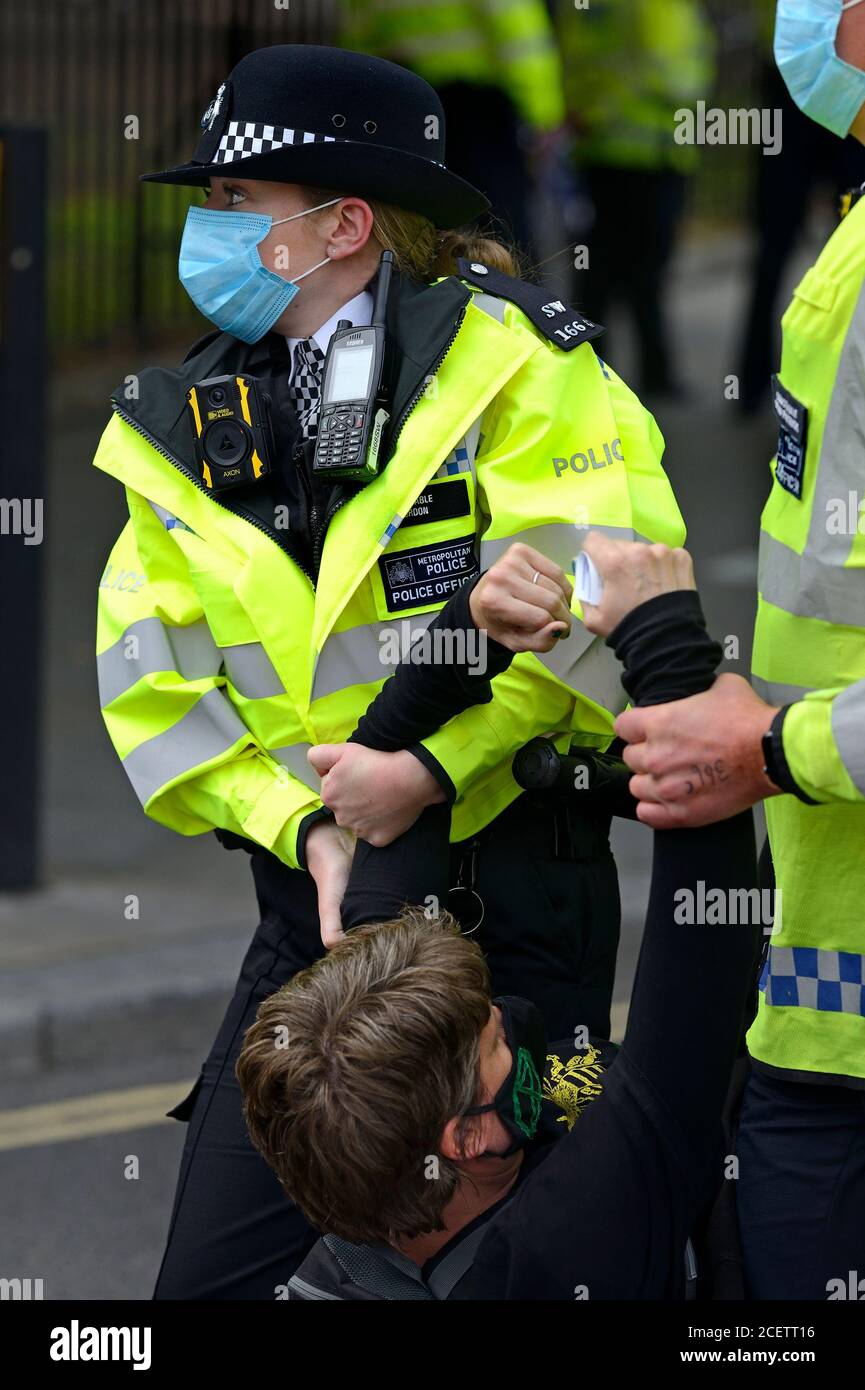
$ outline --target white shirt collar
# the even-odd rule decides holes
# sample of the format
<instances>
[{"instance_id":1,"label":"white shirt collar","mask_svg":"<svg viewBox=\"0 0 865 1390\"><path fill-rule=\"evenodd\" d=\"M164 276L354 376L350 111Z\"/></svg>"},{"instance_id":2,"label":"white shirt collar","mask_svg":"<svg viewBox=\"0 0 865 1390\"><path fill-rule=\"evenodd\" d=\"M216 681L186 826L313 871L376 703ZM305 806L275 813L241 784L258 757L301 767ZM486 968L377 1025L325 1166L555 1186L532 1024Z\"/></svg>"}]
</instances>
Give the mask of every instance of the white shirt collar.
<instances>
[{"instance_id":1,"label":"white shirt collar","mask_svg":"<svg viewBox=\"0 0 865 1390\"><path fill-rule=\"evenodd\" d=\"M371 321L373 306L373 297L369 289L364 289L340 308L320 327L311 336L322 352L326 355L330 340L340 319L348 319L353 326L368 326ZM296 366L295 348L302 339L286 337L286 341L290 350L292 359L292 377Z\"/></svg>"}]
</instances>

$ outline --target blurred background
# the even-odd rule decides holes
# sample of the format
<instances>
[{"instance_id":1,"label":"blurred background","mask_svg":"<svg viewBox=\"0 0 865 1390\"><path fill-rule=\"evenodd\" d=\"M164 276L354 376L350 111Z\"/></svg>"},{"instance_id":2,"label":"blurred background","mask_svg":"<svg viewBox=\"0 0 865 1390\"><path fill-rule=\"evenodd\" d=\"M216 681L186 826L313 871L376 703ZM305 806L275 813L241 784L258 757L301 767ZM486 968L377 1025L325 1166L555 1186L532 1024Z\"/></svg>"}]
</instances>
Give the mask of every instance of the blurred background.
<instances>
[{"instance_id":1,"label":"blurred background","mask_svg":"<svg viewBox=\"0 0 865 1390\"><path fill-rule=\"evenodd\" d=\"M666 465L684 513L710 628L725 643L726 669L748 673L759 526L774 441L768 378L778 364L778 321L793 286L836 225L839 192L865 180L864 151L823 133L794 110L771 62L774 0L415 0L148 0L41 0L38 5L0 1L0 499L43 498L44 537L26 547L0 511L0 619L3 641L0 830L0 1278L43 1278L45 1298L149 1298L168 1218L183 1127L161 1118L198 1070L231 989L257 913L245 856L225 853L211 835L185 840L146 820L108 743L99 714L94 665L96 587L125 512L121 490L89 465L109 415L109 392L143 365L175 363L206 328L176 280L177 249L191 190L138 183L138 175L190 157L202 113L233 64L250 49L277 42L312 42L360 48L414 67L440 89L448 117L448 164L487 191L495 208L490 230L518 241L526 272L609 328L600 350L654 410L668 443ZM624 1025L646 894L651 839L640 826L615 830L625 913L615 1008L617 1036ZM675 112L753 111L775 153L757 143L677 144Z\"/></svg>"}]
</instances>

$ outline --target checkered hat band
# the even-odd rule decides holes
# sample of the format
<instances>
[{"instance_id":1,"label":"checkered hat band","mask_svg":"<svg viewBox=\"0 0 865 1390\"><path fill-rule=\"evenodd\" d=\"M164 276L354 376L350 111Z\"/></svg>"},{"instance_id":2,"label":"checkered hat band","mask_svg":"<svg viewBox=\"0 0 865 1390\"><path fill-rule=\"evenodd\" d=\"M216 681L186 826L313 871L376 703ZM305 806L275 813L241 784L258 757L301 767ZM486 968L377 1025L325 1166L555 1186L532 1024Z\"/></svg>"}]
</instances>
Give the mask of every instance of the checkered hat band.
<instances>
[{"instance_id":1,"label":"checkered hat band","mask_svg":"<svg viewBox=\"0 0 865 1390\"><path fill-rule=\"evenodd\" d=\"M768 957L761 976L760 987L764 992L766 1005L782 1007L806 1007L823 1011L849 1013L865 1018L865 956L852 952L826 950L808 947L776 947L770 945Z\"/></svg>"},{"instance_id":2,"label":"checkered hat band","mask_svg":"<svg viewBox=\"0 0 865 1390\"><path fill-rule=\"evenodd\" d=\"M296 129L292 129L256 122L246 122L231 120L221 139L213 159L213 163L230 163L257 154L268 153L286 146L315 143L338 142L338 137Z\"/></svg>"}]
</instances>

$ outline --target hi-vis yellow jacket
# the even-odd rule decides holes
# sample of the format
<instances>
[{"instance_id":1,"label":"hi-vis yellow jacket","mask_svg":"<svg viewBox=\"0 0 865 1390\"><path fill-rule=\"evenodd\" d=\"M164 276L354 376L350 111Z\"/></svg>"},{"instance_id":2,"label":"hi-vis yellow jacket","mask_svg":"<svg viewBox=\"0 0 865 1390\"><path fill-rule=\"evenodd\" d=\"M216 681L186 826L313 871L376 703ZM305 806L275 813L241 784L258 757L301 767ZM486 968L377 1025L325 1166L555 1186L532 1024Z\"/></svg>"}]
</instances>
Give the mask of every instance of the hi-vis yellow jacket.
<instances>
[{"instance_id":1,"label":"hi-vis yellow jacket","mask_svg":"<svg viewBox=\"0 0 865 1390\"><path fill-rule=\"evenodd\" d=\"M563 61L566 107L580 130L576 151L580 163L636 169L674 168L687 173L696 166L696 149L676 142L677 113L711 94L714 75L714 35L700 0L592 0L585 8L576 10L571 0L559 0L554 11Z\"/></svg>"},{"instance_id":2,"label":"hi-vis yellow jacket","mask_svg":"<svg viewBox=\"0 0 865 1390\"><path fill-rule=\"evenodd\" d=\"M565 117L561 63L545 0L434 0L344 0L342 40L346 46L392 60L412 69L436 87L463 80L482 87L495 86L506 92L524 121L540 130L559 126Z\"/></svg>"},{"instance_id":3,"label":"hi-vis yellow jacket","mask_svg":"<svg viewBox=\"0 0 865 1390\"><path fill-rule=\"evenodd\" d=\"M130 515L100 580L97 642L100 700L110 737L147 815L185 835L221 828L251 839L297 868L299 826L320 804L318 779L305 758L312 743L344 741L393 668L395 635L405 647L432 619L456 588L522 538L568 567L588 527L680 545L685 529L660 461L663 442L654 420L587 341L601 331L537 288L462 260L458 275L420 288L395 275L388 323L399 360L383 472L332 514L316 576L308 574L292 555L285 528L263 483L216 498L203 487L196 469L184 394L192 382L233 370L260 371L267 340L251 349L224 334L210 334L178 370L151 369L125 381L93 462L125 485ZM512 754L532 737L551 732L562 750L572 741L605 748L625 699L613 655L577 621L570 637L544 658L524 653L493 683L494 699L454 718L424 743L456 787L451 836L460 840L486 825L520 793L511 773Z\"/></svg>"},{"instance_id":4,"label":"hi-vis yellow jacket","mask_svg":"<svg viewBox=\"0 0 865 1390\"><path fill-rule=\"evenodd\" d=\"M791 705L783 725L783 752L796 785L818 805L809 806L790 794L766 801L768 829L781 898L761 986L758 1015L747 1036L751 1055L769 1067L805 1073L865 1079L865 646L865 264L865 199L860 200L835 232L817 262L804 276L784 317L781 373L773 385L780 432L773 484L761 521L758 613L752 662L755 688L773 705Z\"/></svg>"}]
</instances>

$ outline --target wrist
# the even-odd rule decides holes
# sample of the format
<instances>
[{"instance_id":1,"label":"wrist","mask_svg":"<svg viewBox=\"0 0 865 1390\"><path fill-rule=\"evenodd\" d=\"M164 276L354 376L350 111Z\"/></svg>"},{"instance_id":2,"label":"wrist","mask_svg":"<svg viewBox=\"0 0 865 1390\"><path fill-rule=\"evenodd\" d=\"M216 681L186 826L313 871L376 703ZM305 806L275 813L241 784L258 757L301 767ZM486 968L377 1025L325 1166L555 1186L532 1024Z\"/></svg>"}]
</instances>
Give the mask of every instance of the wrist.
<instances>
[{"instance_id":1,"label":"wrist","mask_svg":"<svg viewBox=\"0 0 865 1390\"><path fill-rule=\"evenodd\" d=\"M306 834L304 846L304 857L308 870L312 872L317 865L328 846L338 832L333 817L315 822L310 826Z\"/></svg>"},{"instance_id":2,"label":"wrist","mask_svg":"<svg viewBox=\"0 0 865 1390\"><path fill-rule=\"evenodd\" d=\"M760 710L755 726L755 734L754 745L756 780L763 797L783 794L786 789L783 784L783 775L780 769L783 753L779 756L781 729L786 708L766 706Z\"/></svg>"},{"instance_id":3,"label":"wrist","mask_svg":"<svg viewBox=\"0 0 865 1390\"><path fill-rule=\"evenodd\" d=\"M420 804L424 807L446 801L445 792L428 768L407 748L389 756L400 760L399 770L411 800Z\"/></svg>"},{"instance_id":4,"label":"wrist","mask_svg":"<svg viewBox=\"0 0 865 1390\"><path fill-rule=\"evenodd\" d=\"M792 705L788 705L773 711L773 716L769 730L765 732L762 738L762 746L764 753L764 770L766 779L770 781L777 794L791 794L807 805L818 804L799 787L791 771L784 751L783 738L784 721Z\"/></svg>"}]
</instances>

